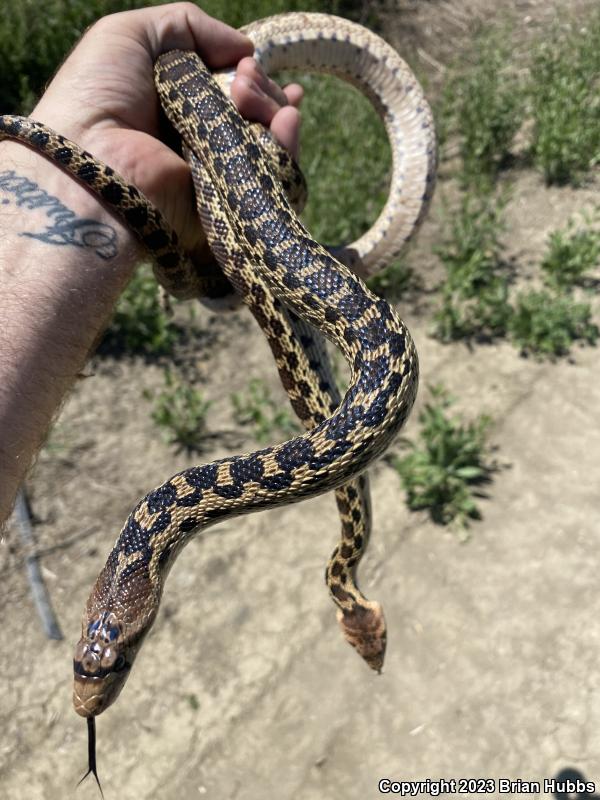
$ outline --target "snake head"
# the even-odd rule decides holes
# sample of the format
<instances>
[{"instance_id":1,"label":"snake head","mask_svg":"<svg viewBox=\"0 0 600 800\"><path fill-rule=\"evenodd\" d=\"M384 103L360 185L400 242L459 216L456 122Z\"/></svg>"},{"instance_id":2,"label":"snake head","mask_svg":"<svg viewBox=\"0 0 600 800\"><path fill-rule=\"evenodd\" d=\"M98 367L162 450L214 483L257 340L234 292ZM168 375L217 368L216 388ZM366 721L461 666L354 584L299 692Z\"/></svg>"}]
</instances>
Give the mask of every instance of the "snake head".
<instances>
[{"instance_id":1,"label":"snake head","mask_svg":"<svg viewBox=\"0 0 600 800\"><path fill-rule=\"evenodd\" d=\"M76 648L74 659L74 689L73 698L75 709L80 716L89 717L98 715L114 702L121 690L129 673L137 648L125 646L122 628L113 612L104 611L96 614L89 621Z\"/></svg>"}]
</instances>

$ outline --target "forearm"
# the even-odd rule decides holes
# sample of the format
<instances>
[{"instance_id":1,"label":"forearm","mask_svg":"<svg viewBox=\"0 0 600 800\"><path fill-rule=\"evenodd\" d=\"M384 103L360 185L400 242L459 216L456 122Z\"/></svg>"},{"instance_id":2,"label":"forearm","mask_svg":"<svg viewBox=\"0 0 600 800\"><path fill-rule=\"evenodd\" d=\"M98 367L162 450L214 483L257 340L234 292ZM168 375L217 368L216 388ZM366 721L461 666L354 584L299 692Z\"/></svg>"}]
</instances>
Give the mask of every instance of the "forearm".
<instances>
[{"instance_id":1,"label":"forearm","mask_svg":"<svg viewBox=\"0 0 600 800\"><path fill-rule=\"evenodd\" d=\"M10 512L15 494L46 434L51 422L107 321L118 297L131 276L138 254L136 241L116 218L70 176L42 156L17 143L4 141L0 143L0 448L0 526Z\"/></svg>"}]
</instances>

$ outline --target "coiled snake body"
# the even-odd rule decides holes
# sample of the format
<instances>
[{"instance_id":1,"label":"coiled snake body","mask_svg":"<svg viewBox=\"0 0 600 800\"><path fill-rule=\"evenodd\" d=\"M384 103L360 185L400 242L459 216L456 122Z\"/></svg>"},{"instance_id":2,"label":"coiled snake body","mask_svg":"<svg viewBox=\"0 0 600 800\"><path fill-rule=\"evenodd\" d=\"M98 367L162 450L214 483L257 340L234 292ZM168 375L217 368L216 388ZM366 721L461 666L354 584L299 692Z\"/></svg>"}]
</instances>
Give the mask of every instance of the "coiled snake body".
<instances>
[{"instance_id":1,"label":"coiled snake body","mask_svg":"<svg viewBox=\"0 0 600 800\"><path fill-rule=\"evenodd\" d=\"M418 377L417 355L408 331L388 304L370 293L359 278L311 238L294 213L251 126L246 125L194 53L174 51L159 57L154 72L164 111L181 136L192 171L202 225L221 268L253 312L268 337L284 385L308 432L283 444L181 471L145 496L132 511L93 588L84 615L82 637L76 649L74 704L79 715L92 718L114 701L126 679L138 649L156 617L166 575L177 553L193 535L222 519L299 500L335 488L342 519L342 539L327 567L327 581L346 637L374 669L381 669L385 646L385 625L379 603L367 601L355 586L354 573L369 536L367 480L356 476L387 447L412 408ZM398 55L375 35L348 21L322 15L289 14L264 20L244 29L256 43L256 54L268 70L293 67L332 71L360 86L385 120L392 148L393 170L389 200L372 230L353 245L334 251L358 273L368 275L398 253L421 221L433 188L435 151L430 111L414 78ZM154 254L156 275L168 290L179 297L202 294L202 275L187 263L171 230L140 192L72 143L35 122L13 117L0 117L0 134L35 146L101 195L140 237ZM351 384L341 403L322 357L320 335L315 328L339 346L351 367Z\"/></svg>"}]
</instances>

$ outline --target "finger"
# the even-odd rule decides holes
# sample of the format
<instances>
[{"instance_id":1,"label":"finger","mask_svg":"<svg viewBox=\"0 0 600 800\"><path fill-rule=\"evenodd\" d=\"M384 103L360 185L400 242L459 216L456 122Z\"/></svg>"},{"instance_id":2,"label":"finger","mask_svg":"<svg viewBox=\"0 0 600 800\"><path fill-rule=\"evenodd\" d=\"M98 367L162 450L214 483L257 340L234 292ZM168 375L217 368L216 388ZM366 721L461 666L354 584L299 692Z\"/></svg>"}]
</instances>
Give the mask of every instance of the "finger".
<instances>
[{"instance_id":1,"label":"finger","mask_svg":"<svg viewBox=\"0 0 600 800\"><path fill-rule=\"evenodd\" d=\"M231 92L232 98L241 114L248 120L259 122L265 126L269 126L273 118L281 107L289 104L298 107L303 97L304 92L302 87L298 84L291 84L283 89L272 81L268 80L253 58L244 58L238 65L235 78L232 83Z\"/></svg>"},{"instance_id":2,"label":"finger","mask_svg":"<svg viewBox=\"0 0 600 800\"><path fill-rule=\"evenodd\" d=\"M161 53L174 49L195 49L211 69L225 67L236 63L253 52L254 46L249 38L224 23L209 16L191 2L180 2L125 12L104 19L105 24L113 17L121 17L120 30L124 24L146 47L154 61Z\"/></svg>"},{"instance_id":3,"label":"finger","mask_svg":"<svg viewBox=\"0 0 600 800\"><path fill-rule=\"evenodd\" d=\"M283 90L287 98L288 104L299 108L301 103L304 96L304 91L303 87L299 84L294 83L288 85L283 88Z\"/></svg>"},{"instance_id":4,"label":"finger","mask_svg":"<svg viewBox=\"0 0 600 800\"><path fill-rule=\"evenodd\" d=\"M292 104L281 107L271 96L266 94L256 83L253 79L247 77L245 68L242 75L238 74L232 83L231 94L233 100L242 116L251 121L259 122L270 129L275 138L297 159L299 150L300 113L295 106L302 100L303 90L299 85L293 84L286 88L284 96L288 100L288 90Z\"/></svg>"},{"instance_id":5,"label":"finger","mask_svg":"<svg viewBox=\"0 0 600 800\"><path fill-rule=\"evenodd\" d=\"M272 97L268 95L252 80L244 75L237 75L231 86L231 96L241 115L249 121L259 122L267 127L281 107Z\"/></svg>"},{"instance_id":6,"label":"finger","mask_svg":"<svg viewBox=\"0 0 600 800\"><path fill-rule=\"evenodd\" d=\"M261 67L254 58L247 57L241 60L237 67L236 74L240 76L244 76L255 82L259 89L274 100L280 107L286 105L288 101L283 89L274 81L269 78Z\"/></svg>"},{"instance_id":7,"label":"finger","mask_svg":"<svg viewBox=\"0 0 600 800\"><path fill-rule=\"evenodd\" d=\"M288 150L294 159L297 161L299 157L299 150L301 118L298 109L292 106L285 106L279 110L273 118L270 126L270 130L272 134L281 145Z\"/></svg>"}]
</instances>

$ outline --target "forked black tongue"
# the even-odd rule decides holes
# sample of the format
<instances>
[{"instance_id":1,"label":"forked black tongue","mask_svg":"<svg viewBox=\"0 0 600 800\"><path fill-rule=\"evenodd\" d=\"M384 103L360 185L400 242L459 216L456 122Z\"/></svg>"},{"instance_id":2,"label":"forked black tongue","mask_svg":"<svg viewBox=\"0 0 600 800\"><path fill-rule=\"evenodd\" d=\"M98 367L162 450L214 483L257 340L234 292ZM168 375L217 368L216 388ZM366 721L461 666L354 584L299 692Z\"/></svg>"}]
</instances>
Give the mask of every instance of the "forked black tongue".
<instances>
[{"instance_id":1,"label":"forked black tongue","mask_svg":"<svg viewBox=\"0 0 600 800\"><path fill-rule=\"evenodd\" d=\"M90 773L93 774L101 794L102 799L104 800L103 790L102 789L97 772L96 759L96 740L95 717L87 717L88 739L88 770L78 783L78 786L85 780Z\"/></svg>"}]
</instances>

